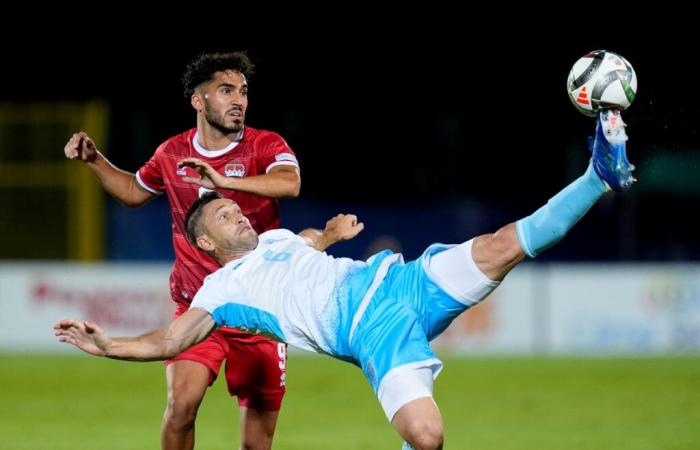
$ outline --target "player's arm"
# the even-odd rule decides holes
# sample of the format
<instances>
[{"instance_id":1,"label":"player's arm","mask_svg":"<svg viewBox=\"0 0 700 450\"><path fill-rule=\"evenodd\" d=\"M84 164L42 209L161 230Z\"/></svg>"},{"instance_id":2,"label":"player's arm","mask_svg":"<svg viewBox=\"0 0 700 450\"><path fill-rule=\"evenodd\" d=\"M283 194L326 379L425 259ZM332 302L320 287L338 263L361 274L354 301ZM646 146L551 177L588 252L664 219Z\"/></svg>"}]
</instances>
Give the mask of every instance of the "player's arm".
<instances>
[{"instance_id":1,"label":"player's arm","mask_svg":"<svg viewBox=\"0 0 700 450\"><path fill-rule=\"evenodd\" d=\"M98 150L94 142L86 133L81 131L72 136L64 148L65 156L69 159L76 159L85 163L97 177L107 192L120 202L129 207L140 207L156 196L139 185L134 174L120 169L111 164Z\"/></svg>"},{"instance_id":2,"label":"player's arm","mask_svg":"<svg viewBox=\"0 0 700 450\"><path fill-rule=\"evenodd\" d=\"M328 221L324 230L319 230L310 228L306 229L298 234L304 239L308 245L320 251L323 251L335 243L340 241L352 239L360 233L364 228L364 224L357 221L357 216L350 214L339 214Z\"/></svg>"},{"instance_id":3,"label":"player's arm","mask_svg":"<svg viewBox=\"0 0 700 450\"><path fill-rule=\"evenodd\" d=\"M168 359L180 353L184 350L204 340L216 327L214 320L210 313L200 308L191 308L168 326L137 337L129 338L111 338L97 325L86 321L70 320L64 320L54 325L55 334L59 341L69 343L94 356L104 356L115 359L138 361L148 361Z\"/></svg>"},{"instance_id":4,"label":"player's arm","mask_svg":"<svg viewBox=\"0 0 700 450\"><path fill-rule=\"evenodd\" d=\"M185 158L178 162L179 167L188 166L196 170L201 177L183 177L183 181L212 189L218 188L234 190L264 197L280 199L287 198L295 198L300 194L301 180L298 168L292 165L281 165L273 167L267 174L247 177L227 177L219 173L204 161L198 158Z\"/></svg>"}]
</instances>

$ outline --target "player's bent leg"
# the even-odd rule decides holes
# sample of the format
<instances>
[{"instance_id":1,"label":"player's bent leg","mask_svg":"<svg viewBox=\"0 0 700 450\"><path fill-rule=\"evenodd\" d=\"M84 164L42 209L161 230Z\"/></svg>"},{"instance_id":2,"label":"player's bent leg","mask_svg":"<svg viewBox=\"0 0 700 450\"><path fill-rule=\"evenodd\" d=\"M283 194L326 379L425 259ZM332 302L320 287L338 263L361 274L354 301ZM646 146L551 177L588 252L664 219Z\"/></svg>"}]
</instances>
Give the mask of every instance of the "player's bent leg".
<instances>
[{"instance_id":1,"label":"player's bent leg","mask_svg":"<svg viewBox=\"0 0 700 450\"><path fill-rule=\"evenodd\" d=\"M198 362L186 360L177 360L167 366L166 373L168 398L161 431L161 441L163 450L190 450L194 448L195 436L195 420L199 406L210 383L211 373L209 368Z\"/></svg>"},{"instance_id":2,"label":"player's bent leg","mask_svg":"<svg viewBox=\"0 0 700 450\"><path fill-rule=\"evenodd\" d=\"M168 400L161 431L162 448L167 450L176 449L193 449L195 440L195 421L197 412L207 388L215 380L222 362L225 357L226 343L220 331L216 331L204 341L186 350L167 362L166 376L168 393Z\"/></svg>"},{"instance_id":3,"label":"player's bent leg","mask_svg":"<svg viewBox=\"0 0 700 450\"><path fill-rule=\"evenodd\" d=\"M414 400L400 408L394 416L392 424L397 431L401 436L411 447L404 445L404 449L411 448L418 450L437 450L443 448L443 424L440 412L432 397L425 397Z\"/></svg>"},{"instance_id":4,"label":"player's bent leg","mask_svg":"<svg viewBox=\"0 0 700 450\"><path fill-rule=\"evenodd\" d=\"M240 414L241 450L267 450L271 448L278 416L285 392L286 372L286 345L260 336L252 336L231 330L226 330L228 347L225 372L229 393L238 397Z\"/></svg>"},{"instance_id":5,"label":"player's bent leg","mask_svg":"<svg viewBox=\"0 0 700 450\"><path fill-rule=\"evenodd\" d=\"M241 439L241 450L271 450L276 425L279 414L279 410L275 411L265 411L241 406L239 409L240 413L240 426L242 434Z\"/></svg>"}]
</instances>

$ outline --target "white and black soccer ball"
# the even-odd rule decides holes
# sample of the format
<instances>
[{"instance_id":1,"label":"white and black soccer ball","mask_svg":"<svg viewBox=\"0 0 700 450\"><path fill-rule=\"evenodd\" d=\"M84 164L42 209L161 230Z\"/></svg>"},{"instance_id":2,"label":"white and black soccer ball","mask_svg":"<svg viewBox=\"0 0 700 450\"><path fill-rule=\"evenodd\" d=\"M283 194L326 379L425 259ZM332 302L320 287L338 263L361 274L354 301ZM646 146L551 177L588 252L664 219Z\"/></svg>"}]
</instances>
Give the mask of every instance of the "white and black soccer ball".
<instances>
[{"instance_id":1,"label":"white and black soccer ball","mask_svg":"<svg viewBox=\"0 0 700 450\"><path fill-rule=\"evenodd\" d=\"M574 64L569 74L567 82L567 91L570 99L577 110L588 116L595 117L600 110L609 109L624 110L630 106L635 97L637 89L637 79L635 71L629 62L621 56L612 52L604 50L596 50L585 55Z\"/></svg>"}]
</instances>

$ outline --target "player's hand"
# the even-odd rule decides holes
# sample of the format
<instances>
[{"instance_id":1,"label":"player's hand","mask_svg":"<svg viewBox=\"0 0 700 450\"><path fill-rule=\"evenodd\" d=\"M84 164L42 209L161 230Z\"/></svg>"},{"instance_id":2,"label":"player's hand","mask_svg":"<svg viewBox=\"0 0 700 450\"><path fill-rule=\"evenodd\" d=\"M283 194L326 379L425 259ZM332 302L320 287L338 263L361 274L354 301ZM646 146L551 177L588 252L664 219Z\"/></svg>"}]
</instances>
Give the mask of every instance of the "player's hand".
<instances>
[{"instance_id":1,"label":"player's hand","mask_svg":"<svg viewBox=\"0 0 700 450\"><path fill-rule=\"evenodd\" d=\"M77 159L84 162L93 162L97 157L98 151L94 142L85 132L81 131L81 132L73 134L65 146L64 151L66 158L71 159Z\"/></svg>"},{"instance_id":2,"label":"player's hand","mask_svg":"<svg viewBox=\"0 0 700 450\"><path fill-rule=\"evenodd\" d=\"M70 320L63 320L54 325L54 333L60 342L70 343L89 354L97 356L105 356L111 343L111 339L104 332L100 327L95 324L86 321Z\"/></svg>"},{"instance_id":3,"label":"player's hand","mask_svg":"<svg viewBox=\"0 0 700 450\"><path fill-rule=\"evenodd\" d=\"M209 189L222 188L226 188L227 178L214 169L207 163L197 158L184 158L178 162L178 167L190 167L196 170L200 176L200 178L186 176L182 177L182 180L188 183L199 185Z\"/></svg>"},{"instance_id":4,"label":"player's hand","mask_svg":"<svg viewBox=\"0 0 700 450\"><path fill-rule=\"evenodd\" d=\"M352 239L360 233L364 229L364 225L362 222L358 222L357 216L352 214L339 214L327 222L323 233L330 241L335 242Z\"/></svg>"}]
</instances>

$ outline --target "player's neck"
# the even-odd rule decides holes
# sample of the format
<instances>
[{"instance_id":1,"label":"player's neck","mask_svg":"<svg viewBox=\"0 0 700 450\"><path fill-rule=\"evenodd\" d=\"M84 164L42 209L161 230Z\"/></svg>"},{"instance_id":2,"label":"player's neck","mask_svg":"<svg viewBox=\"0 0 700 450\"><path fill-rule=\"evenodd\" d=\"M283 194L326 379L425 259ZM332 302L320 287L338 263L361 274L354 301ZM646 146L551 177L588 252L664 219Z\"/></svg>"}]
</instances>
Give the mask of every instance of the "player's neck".
<instances>
[{"instance_id":1,"label":"player's neck","mask_svg":"<svg viewBox=\"0 0 700 450\"><path fill-rule=\"evenodd\" d=\"M253 250L244 250L240 251L218 252L213 257L218 261L221 266L223 266L230 262L241 258L250 253Z\"/></svg>"},{"instance_id":2,"label":"player's neck","mask_svg":"<svg viewBox=\"0 0 700 450\"><path fill-rule=\"evenodd\" d=\"M207 123L202 124L198 124L197 131L197 143L206 150L215 151L223 149L230 145L233 142L241 139L243 131L233 132L225 134Z\"/></svg>"}]
</instances>

